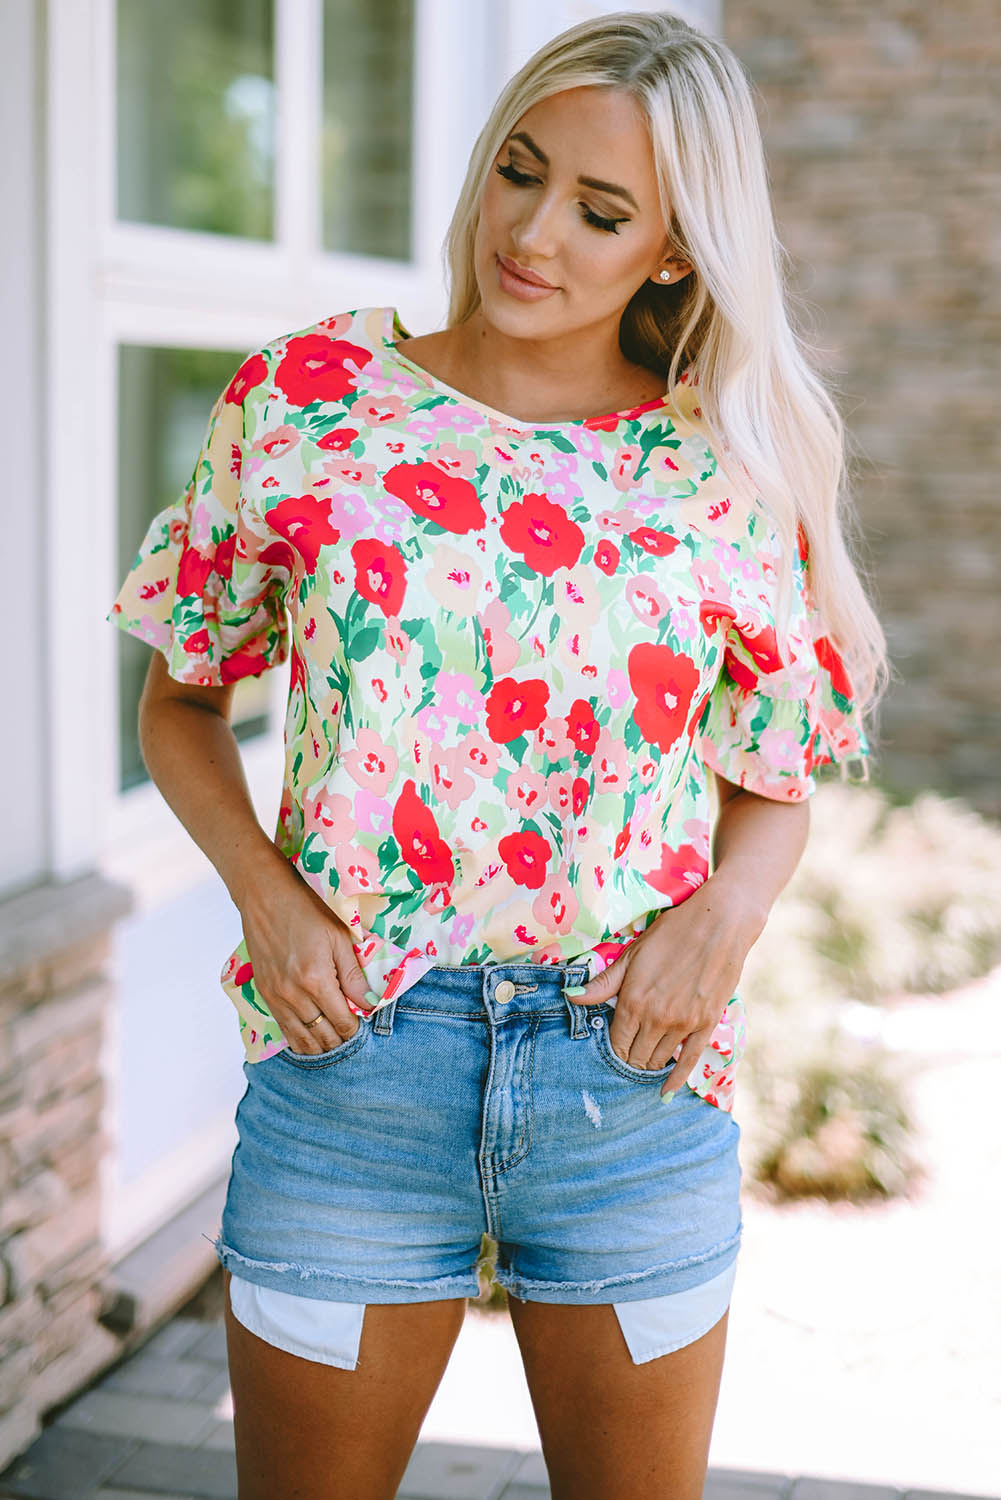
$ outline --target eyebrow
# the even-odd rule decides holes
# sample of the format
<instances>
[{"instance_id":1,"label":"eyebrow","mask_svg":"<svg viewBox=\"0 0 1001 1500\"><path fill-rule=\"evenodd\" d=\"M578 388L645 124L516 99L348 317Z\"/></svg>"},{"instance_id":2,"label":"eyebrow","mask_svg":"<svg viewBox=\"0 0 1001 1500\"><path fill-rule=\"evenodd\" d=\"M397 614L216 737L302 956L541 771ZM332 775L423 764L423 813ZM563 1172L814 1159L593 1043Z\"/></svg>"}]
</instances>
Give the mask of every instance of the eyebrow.
<instances>
[{"instance_id":1,"label":"eyebrow","mask_svg":"<svg viewBox=\"0 0 1001 1500\"><path fill-rule=\"evenodd\" d=\"M625 187L587 176L579 176L577 180L580 184L620 197L631 205L639 213L639 206L632 194ZM518 131L511 134L508 139L522 143L544 166L549 166L549 159L526 131Z\"/></svg>"}]
</instances>

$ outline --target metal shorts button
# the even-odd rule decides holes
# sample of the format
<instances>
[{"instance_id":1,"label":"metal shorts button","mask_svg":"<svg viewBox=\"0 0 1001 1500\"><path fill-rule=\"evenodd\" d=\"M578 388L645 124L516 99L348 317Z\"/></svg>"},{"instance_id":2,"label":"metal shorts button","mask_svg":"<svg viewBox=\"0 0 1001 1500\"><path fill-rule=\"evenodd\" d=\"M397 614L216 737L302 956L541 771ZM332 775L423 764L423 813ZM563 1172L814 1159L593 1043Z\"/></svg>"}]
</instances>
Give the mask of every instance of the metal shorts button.
<instances>
[{"instance_id":1,"label":"metal shorts button","mask_svg":"<svg viewBox=\"0 0 1001 1500\"><path fill-rule=\"evenodd\" d=\"M513 998L515 994L515 984L509 980L503 980L498 983L495 990L495 1000L500 1004L505 1004L510 1002Z\"/></svg>"}]
</instances>

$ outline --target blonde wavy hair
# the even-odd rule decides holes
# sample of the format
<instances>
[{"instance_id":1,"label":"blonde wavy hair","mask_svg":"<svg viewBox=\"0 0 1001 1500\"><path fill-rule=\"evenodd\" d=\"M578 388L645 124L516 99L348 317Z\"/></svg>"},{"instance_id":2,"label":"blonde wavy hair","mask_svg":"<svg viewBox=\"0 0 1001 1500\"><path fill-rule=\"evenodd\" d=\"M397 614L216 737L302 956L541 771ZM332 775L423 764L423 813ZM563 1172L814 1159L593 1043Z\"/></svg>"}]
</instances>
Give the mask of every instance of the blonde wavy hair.
<instances>
[{"instance_id":1,"label":"blonde wavy hair","mask_svg":"<svg viewBox=\"0 0 1001 1500\"><path fill-rule=\"evenodd\" d=\"M776 235L762 141L749 81L732 50L670 12L614 12L574 25L540 48L505 85L475 143L443 248L449 287L448 328L466 322L481 302L473 264L480 195L496 154L527 109L553 94L579 86L616 87L636 100L649 128L667 234L694 270L671 286L644 282L623 310L618 340L626 357L665 376L667 398L680 408L679 372L695 366L702 420L719 464L734 485L752 485L752 498L766 508L782 544L778 614L787 614L798 525L806 535L810 600L845 661L862 712L873 706L889 680L885 637L847 544L858 532L849 494L844 426L834 401L807 356L812 348L790 322L787 256Z\"/></svg>"}]
</instances>

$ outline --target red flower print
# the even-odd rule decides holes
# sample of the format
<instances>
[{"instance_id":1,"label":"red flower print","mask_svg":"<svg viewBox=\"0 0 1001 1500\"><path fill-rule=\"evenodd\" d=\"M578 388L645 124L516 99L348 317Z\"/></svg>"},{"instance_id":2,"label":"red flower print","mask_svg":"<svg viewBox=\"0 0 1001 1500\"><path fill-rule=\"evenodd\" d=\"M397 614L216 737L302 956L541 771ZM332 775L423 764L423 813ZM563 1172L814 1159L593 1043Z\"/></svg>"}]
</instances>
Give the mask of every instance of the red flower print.
<instances>
[{"instance_id":1,"label":"red flower print","mask_svg":"<svg viewBox=\"0 0 1001 1500\"><path fill-rule=\"evenodd\" d=\"M216 573L222 580L231 578L236 540L235 530L216 546L213 566Z\"/></svg>"},{"instance_id":2,"label":"red flower print","mask_svg":"<svg viewBox=\"0 0 1001 1500\"><path fill-rule=\"evenodd\" d=\"M801 561L805 563L808 561L809 551L809 545L805 529L802 522L797 522L797 543L798 553Z\"/></svg>"},{"instance_id":3,"label":"red flower print","mask_svg":"<svg viewBox=\"0 0 1001 1500\"><path fill-rule=\"evenodd\" d=\"M733 684L744 692L751 693L757 688L758 674L738 657L728 648L724 655L724 663L726 671Z\"/></svg>"},{"instance_id":4,"label":"red flower print","mask_svg":"<svg viewBox=\"0 0 1001 1500\"><path fill-rule=\"evenodd\" d=\"M660 864L657 868L646 872L644 876L647 883L660 893L669 897L672 905L677 905L693 893L708 877L708 859L693 846L685 844L676 850L662 843Z\"/></svg>"},{"instance_id":5,"label":"red flower print","mask_svg":"<svg viewBox=\"0 0 1001 1500\"><path fill-rule=\"evenodd\" d=\"M358 430L346 427L338 427L327 432L317 442L316 446L321 450L339 452L347 450L358 436Z\"/></svg>"},{"instance_id":6,"label":"red flower print","mask_svg":"<svg viewBox=\"0 0 1001 1500\"><path fill-rule=\"evenodd\" d=\"M596 566L607 576L613 576L618 566L620 558L620 551L610 540L604 539L596 546L593 559Z\"/></svg>"},{"instance_id":7,"label":"red flower print","mask_svg":"<svg viewBox=\"0 0 1001 1500\"><path fill-rule=\"evenodd\" d=\"M244 361L233 377L225 393L225 401L236 404L242 404L248 392L263 382L267 375L268 369L266 361L262 355L254 354Z\"/></svg>"},{"instance_id":8,"label":"red flower print","mask_svg":"<svg viewBox=\"0 0 1001 1500\"><path fill-rule=\"evenodd\" d=\"M416 873L425 886L440 882L451 883L454 878L454 861L448 846L440 836L436 820L417 795L416 784L413 779L407 779L394 807L392 821L393 832L399 846L401 857Z\"/></svg>"},{"instance_id":9,"label":"red flower print","mask_svg":"<svg viewBox=\"0 0 1001 1500\"><path fill-rule=\"evenodd\" d=\"M220 665L220 676L223 683L234 682L244 677L260 675L268 666L268 661L262 651L241 650L223 659Z\"/></svg>"},{"instance_id":10,"label":"red flower print","mask_svg":"<svg viewBox=\"0 0 1001 1500\"><path fill-rule=\"evenodd\" d=\"M656 556L666 556L679 545L679 539L668 532L645 525L640 525L627 534L631 540L645 551Z\"/></svg>"},{"instance_id":11,"label":"red flower print","mask_svg":"<svg viewBox=\"0 0 1001 1500\"><path fill-rule=\"evenodd\" d=\"M473 484L463 478L446 474L438 465L427 461L414 464L398 464L387 471L382 480L385 489L408 505L419 515L438 524L445 530L454 534L462 534L481 529L485 525L486 517L480 498Z\"/></svg>"},{"instance_id":12,"label":"red flower print","mask_svg":"<svg viewBox=\"0 0 1001 1500\"><path fill-rule=\"evenodd\" d=\"M363 598L379 607L387 618L397 616L406 592L407 563L395 545L388 544L374 538L361 538L351 546L351 555L355 564L355 589Z\"/></svg>"},{"instance_id":13,"label":"red flower print","mask_svg":"<svg viewBox=\"0 0 1001 1500\"><path fill-rule=\"evenodd\" d=\"M576 777L573 784L572 793L572 808L575 818L579 818L587 804L590 793L589 781L582 777Z\"/></svg>"},{"instance_id":14,"label":"red flower print","mask_svg":"<svg viewBox=\"0 0 1001 1500\"><path fill-rule=\"evenodd\" d=\"M566 717L568 735L578 751L589 755L593 754L600 732L601 727L596 718L592 707L586 700L576 699Z\"/></svg>"},{"instance_id":15,"label":"red flower print","mask_svg":"<svg viewBox=\"0 0 1001 1500\"><path fill-rule=\"evenodd\" d=\"M688 711L699 682L699 673L689 657L674 652L666 645L642 643L630 650L627 664L630 683L636 702L632 712L632 717L649 743L658 745L662 751L667 752L683 732Z\"/></svg>"},{"instance_id":16,"label":"red flower print","mask_svg":"<svg viewBox=\"0 0 1001 1500\"><path fill-rule=\"evenodd\" d=\"M176 597L181 598L192 596L201 596L206 582L213 569L213 559L191 547L184 547L179 562L176 589Z\"/></svg>"},{"instance_id":17,"label":"red flower print","mask_svg":"<svg viewBox=\"0 0 1001 1500\"><path fill-rule=\"evenodd\" d=\"M783 665L778 652L776 635L773 626L762 625L755 629L750 626L741 626L741 637L744 647L762 673L768 674L781 670Z\"/></svg>"},{"instance_id":18,"label":"red flower print","mask_svg":"<svg viewBox=\"0 0 1001 1500\"><path fill-rule=\"evenodd\" d=\"M546 716L549 693L549 685L543 679L531 679L521 682L511 677L504 677L494 684L486 700L486 727L490 739L499 743L508 743L523 733L537 728Z\"/></svg>"},{"instance_id":19,"label":"red flower print","mask_svg":"<svg viewBox=\"0 0 1001 1500\"><path fill-rule=\"evenodd\" d=\"M502 837L498 843L498 851L503 859L510 878L518 885L533 889L540 889L545 883L548 863L552 856L552 848L542 836L530 829Z\"/></svg>"},{"instance_id":20,"label":"red flower print","mask_svg":"<svg viewBox=\"0 0 1001 1500\"><path fill-rule=\"evenodd\" d=\"M275 507L267 511L266 518L270 526L287 540L303 559L307 574L315 574L320 547L338 542L341 532L331 524L329 501L310 495L289 497L279 501Z\"/></svg>"},{"instance_id":21,"label":"red flower print","mask_svg":"<svg viewBox=\"0 0 1001 1500\"><path fill-rule=\"evenodd\" d=\"M613 858L618 859L629 845L631 836L630 830L631 826L631 820L629 820L617 836L613 849Z\"/></svg>"},{"instance_id":22,"label":"red flower print","mask_svg":"<svg viewBox=\"0 0 1001 1500\"><path fill-rule=\"evenodd\" d=\"M736 620L736 611L732 605L723 602L710 599L705 599L700 603L699 614L703 630L708 635L714 635L722 621L724 626L724 632L728 627L729 623Z\"/></svg>"},{"instance_id":23,"label":"red flower print","mask_svg":"<svg viewBox=\"0 0 1001 1500\"><path fill-rule=\"evenodd\" d=\"M285 354L274 375L274 382L292 405L305 406L317 401L337 402L355 387L356 374L345 366L348 360L362 368L372 359L371 351L343 340L332 340L322 335L310 334L289 340Z\"/></svg>"},{"instance_id":24,"label":"red flower print","mask_svg":"<svg viewBox=\"0 0 1001 1500\"><path fill-rule=\"evenodd\" d=\"M522 555L528 565L543 576L550 577L559 567L574 567L583 549L585 538L583 531L567 514L564 508L552 502L544 494L532 493L507 507L502 518L500 530L502 538L511 551Z\"/></svg>"},{"instance_id":25,"label":"red flower print","mask_svg":"<svg viewBox=\"0 0 1001 1500\"><path fill-rule=\"evenodd\" d=\"M834 692L844 698L852 698L853 688L842 658L840 654L829 637L823 636L816 639L815 646L819 664L829 675Z\"/></svg>"}]
</instances>

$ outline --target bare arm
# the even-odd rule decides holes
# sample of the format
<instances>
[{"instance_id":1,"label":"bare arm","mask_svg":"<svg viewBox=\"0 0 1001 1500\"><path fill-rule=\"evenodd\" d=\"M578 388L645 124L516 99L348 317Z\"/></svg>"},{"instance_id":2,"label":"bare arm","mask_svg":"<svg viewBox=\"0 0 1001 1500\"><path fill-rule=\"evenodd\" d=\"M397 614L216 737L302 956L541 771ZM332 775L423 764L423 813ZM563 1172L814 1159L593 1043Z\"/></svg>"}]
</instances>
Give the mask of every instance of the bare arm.
<instances>
[{"instance_id":1,"label":"bare arm","mask_svg":"<svg viewBox=\"0 0 1001 1500\"><path fill-rule=\"evenodd\" d=\"M217 869L241 915L256 984L294 1050L313 1053L331 1049L356 1031L358 1023L344 997L364 1006L368 985L353 950L350 930L298 874L261 827L252 802L230 716L234 686L210 687L182 684L169 676L162 654L153 652L139 708L139 739L143 758L152 780L189 834ZM302 1025L320 1011L326 1018L310 1029Z\"/></svg>"}]
</instances>

